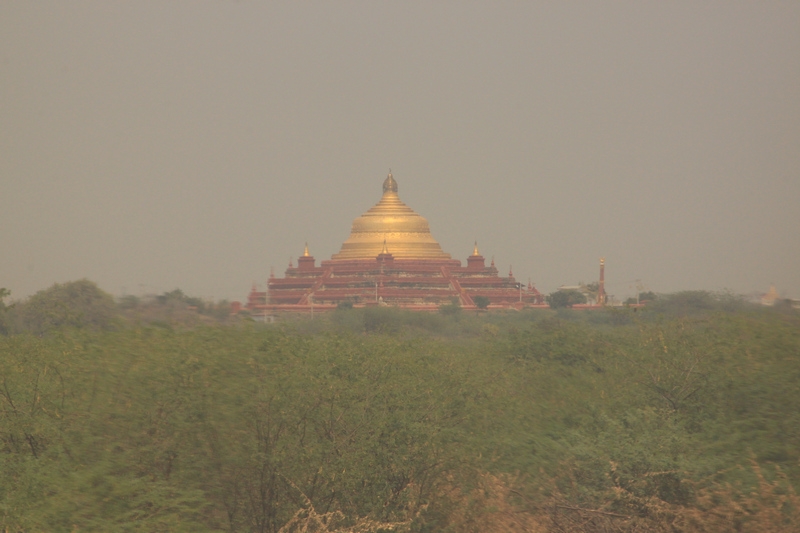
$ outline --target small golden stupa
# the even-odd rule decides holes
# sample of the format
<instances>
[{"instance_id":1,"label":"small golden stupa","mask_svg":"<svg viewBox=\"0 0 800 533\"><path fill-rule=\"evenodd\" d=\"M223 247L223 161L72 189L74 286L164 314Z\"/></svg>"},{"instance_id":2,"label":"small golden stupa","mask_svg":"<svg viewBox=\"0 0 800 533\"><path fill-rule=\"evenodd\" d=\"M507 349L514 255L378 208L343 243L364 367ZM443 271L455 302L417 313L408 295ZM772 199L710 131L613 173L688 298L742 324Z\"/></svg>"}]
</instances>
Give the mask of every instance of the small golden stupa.
<instances>
[{"instance_id":1,"label":"small golden stupa","mask_svg":"<svg viewBox=\"0 0 800 533\"><path fill-rule=\"evenodd\" d=\"M768 292L762 296L761 301L762 305L769 306L774 306L776 302L779 298L779 295L774 284L772 284Z\"/></svg>"},{"instance_id":2,"label":"small golden stupa","mask_svg":"<svg viewBox=\"0 0 800 533\"><path fill-rule=\"evenodd\" d=\"M397 183L390 172L383 184L383 195L378 203L353 221L350 237L343 244L340 251L332 256L332 260L350 260L373 259L386 250L396 259L433 259L448 260L451 256L444 252L439 244L432 236L427 220L399 200Z\"/></svg>"}]
</instances>

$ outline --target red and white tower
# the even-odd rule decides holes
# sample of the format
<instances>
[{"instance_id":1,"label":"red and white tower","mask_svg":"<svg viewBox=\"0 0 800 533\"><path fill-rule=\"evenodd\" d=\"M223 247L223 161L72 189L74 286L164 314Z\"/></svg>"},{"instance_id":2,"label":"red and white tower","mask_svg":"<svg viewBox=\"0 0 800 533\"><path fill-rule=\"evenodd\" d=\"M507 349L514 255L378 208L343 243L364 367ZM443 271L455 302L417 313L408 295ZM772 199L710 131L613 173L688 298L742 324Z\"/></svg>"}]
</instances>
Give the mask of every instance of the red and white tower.
<instances>
[{"instance_id":1,"label":"red and white tower","mask_svg":"<svg viewBox=\"0 0 800 533\"><path fill-rule=\"evenodd\" d=\"M600 261L600 272L598 288L598 292L597 301L598 305L606 305L606 294L604 288L604 272L605 260L601 256Z\"/></svg>"}]
</instances>

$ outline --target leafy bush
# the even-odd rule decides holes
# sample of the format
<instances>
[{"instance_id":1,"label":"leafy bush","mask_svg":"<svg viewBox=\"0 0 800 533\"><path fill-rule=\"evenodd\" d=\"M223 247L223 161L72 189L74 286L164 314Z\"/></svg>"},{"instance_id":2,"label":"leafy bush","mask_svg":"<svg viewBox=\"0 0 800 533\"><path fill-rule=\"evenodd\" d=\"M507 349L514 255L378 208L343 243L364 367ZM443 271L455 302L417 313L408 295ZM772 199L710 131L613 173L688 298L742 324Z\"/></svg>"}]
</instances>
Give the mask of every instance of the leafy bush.
<instances>
[{"instance_id":1,"label":"leafy bush","mask_svg":"<svg viewBox=\"0 0 800 533\"><path fill-rule=\"evenodd\" d=\"M550 294L546 297L546 301L552 309L567 308L577 304L585 304L587 301L586 296L582 293L576 290L566 290L562 289Z\"/></svg>"},{"instance_id":2,"label":"leafy bush","mask_svg":"<svg viewBox=\"0 0 800 533\"><path fill-rule=\"evenodd\" d=\"M488 297L482 296L476 296L474 299L475 305L476 305L478 309L487 309L490 303L490 301Z\"/></svg>"},{"instance_id":3,"label":"leafy bush","mask_svg":"<svg viewBox=\"0 0 800 533\"><path fill-rule=\"evenodd\" d=\"M451 302L447 304L442 304L439 308L439 312L443 315L455 318L459 316L462 310L459 300L457 298L453 298Z\"/></svg>"},{"instance_id":4,"label":"leafy bush","mask_svg":"<svg viewBox=\"0 0 800 533\"><path fill-rule=\"evenodd\" d=\"M57 329L69 327L77 328L108 329L118 323L118 315L113 297L100 289L91 281L84 279L62 284L55 284L49 288L38 292L22 304L19 309L19 329L40 335Z\"/></svg>"}]
</instances>

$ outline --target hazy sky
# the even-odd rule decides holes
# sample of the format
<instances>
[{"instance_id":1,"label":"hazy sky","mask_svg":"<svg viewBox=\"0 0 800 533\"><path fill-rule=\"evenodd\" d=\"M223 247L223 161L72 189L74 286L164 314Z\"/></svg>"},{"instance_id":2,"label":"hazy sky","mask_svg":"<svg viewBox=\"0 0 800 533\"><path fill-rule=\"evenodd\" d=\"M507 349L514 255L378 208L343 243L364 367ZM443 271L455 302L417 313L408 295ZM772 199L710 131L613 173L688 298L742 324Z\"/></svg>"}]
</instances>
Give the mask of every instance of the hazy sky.
<instances>
[{"instance_id":1,"label":"hazy sky","mask_svg":"<svg viewBox=\"0 0 800 533\"><path fill-rule=\"evenodd\" d=\"M771 282L786 296L800 297L800 3L796 1L462 2L68 1L0 2L0 283L18 299L56 283L87 277L115 295L161 292L178 288L195 297L244 299L253 281L263 285L272 264L279 276L306 241L317 260L328 259L349 235L352 220L380 200L382 182L391 167L403 201L426 218L445 251L464 262L477 238L482 254L547 293L560 285L597 279L599 257L605 256L608 292L620 297L635 293L635 279L656 292L696 289L766 292Z\"/></svg>"}]
</instances>

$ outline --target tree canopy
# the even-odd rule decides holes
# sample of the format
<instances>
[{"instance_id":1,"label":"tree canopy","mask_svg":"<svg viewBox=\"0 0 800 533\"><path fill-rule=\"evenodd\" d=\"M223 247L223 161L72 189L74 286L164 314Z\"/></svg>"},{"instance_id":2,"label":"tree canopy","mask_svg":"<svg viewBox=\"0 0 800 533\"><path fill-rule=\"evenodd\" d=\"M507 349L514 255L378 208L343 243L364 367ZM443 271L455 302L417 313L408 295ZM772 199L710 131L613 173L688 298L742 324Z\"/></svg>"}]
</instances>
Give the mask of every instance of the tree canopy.
<instances>
[{"instance_id":1,"label":"tree canopy","mask_svg":"<svg viewBox=\"0 0 800 533\"><path fill-rule=\"evenodd\" d=\"M579 291L572 289L562 289L547 295L546 300L550 307L554 309L571 307L577 304L585 304L587 300L586 296Z\"/></svg>"},{"instance_id":2,"label":"tree canopy","mask_svg":"<svg viewBox=\"0 0 800 533\"><path fill-rule=\"evenodd\" d=\"M487 309L490 303L490 299L488 297L484 296L477 296L474 298L474 302L477 308L483 310Z\"/></svg>"},{"instance_id":3,"label":"tree canopy","mask_svg":"<svg viewBox=\"0 0 800 533\"><path fill-rule=\"evenodd\" d=\"M791 531L800 520L800 402L799 383L800 312L731 303L727 296L710 293L659 297L661 307L564 312L544 309L474 314L415 313L386 307L342 309L310 317L288 317L277 326L237 320L226 325L128 322L119 327L63 326L44 335L14 334L0 336L0 531L222 531L279 533L480 532L518 531L699 533L733 531L773 533Z\"/></svg>"},{"instance_id":4,"label":"tree canopy","mask_svg":"<svg viewBox=\"0 0 800 533\"><path fill-rule=\"evenodd\" d=\"M38 334L45 333L54 329L66 327L80 328L107 329L113 325L117 317L116 307L113 297L99 288L94 282L83 279L61 284L56 283L49 288L37 292L20 306L19 317L23 329Z\"/></svg>"},{"instance_id":5,"label":"tree canopy","mask_svg":"<svg viewBox=\"0 0 800 533\"><path fill-rule=\"evenodd\" d=\"M9 326L8 307L4 300L11 294L9 290L5 288L0 288L0 334L7 334L9 331Z\"/></svg>"}]
</instances>

